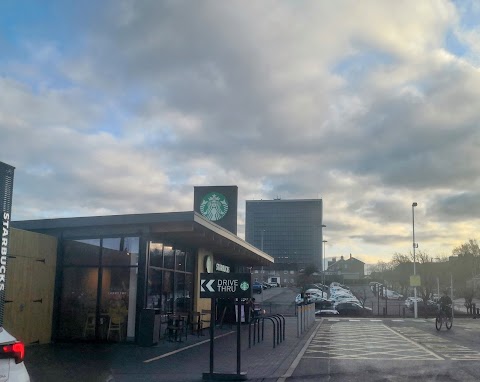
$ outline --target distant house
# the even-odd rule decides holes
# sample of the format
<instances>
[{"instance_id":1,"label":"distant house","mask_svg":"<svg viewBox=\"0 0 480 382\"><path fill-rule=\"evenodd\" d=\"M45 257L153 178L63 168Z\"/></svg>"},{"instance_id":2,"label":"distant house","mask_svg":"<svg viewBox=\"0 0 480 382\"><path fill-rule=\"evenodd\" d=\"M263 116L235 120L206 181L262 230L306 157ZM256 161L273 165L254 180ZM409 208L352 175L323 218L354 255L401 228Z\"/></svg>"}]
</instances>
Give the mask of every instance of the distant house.
<instances>
[{"instance_id":1,"label":"distant house","mask_svg":"<svg viewBox=\"0 0 480 382\"><path fill-rule=\"evenodd\" d=\"M363 278L365 273L364 272L365 263L355 258L350 254L350 258L344 260L344 256L341 256L340 260L337 261L335 258L328 262L327 274L334 275L343 276L343 280L357 280Z\"/></svg>"}]
</instances>

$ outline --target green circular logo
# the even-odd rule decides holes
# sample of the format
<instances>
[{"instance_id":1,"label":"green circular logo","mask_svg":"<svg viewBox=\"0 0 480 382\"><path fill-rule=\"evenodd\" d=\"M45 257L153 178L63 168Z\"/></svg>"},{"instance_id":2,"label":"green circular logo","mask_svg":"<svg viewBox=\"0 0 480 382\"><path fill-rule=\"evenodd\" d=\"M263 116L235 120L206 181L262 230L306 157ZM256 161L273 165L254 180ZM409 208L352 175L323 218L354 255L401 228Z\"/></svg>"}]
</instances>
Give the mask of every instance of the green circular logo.
<instances>
[{"instance_id":1,"label":"green circular logo","mask_svg":"<svg viewBox=\"0 0 480 382\"><path fill-rule=\"evenodd\" d=\"M226 214L228 210L228 203L224 195L217 192L211 192L204 196L200 205L200 210L201 214L211 221L217 221L223 218Z\"/></svg>"},{"instance_id":2,"label":"green circular logo","mask_svg":"<svg viewBox=\"0 0 480 382\"><path fill-rule=\"evenodd\" d=\"M249 288L249 283L245 281L240 284L240 288L244 291L247 291Z\"/></svg>"}]
</instances>

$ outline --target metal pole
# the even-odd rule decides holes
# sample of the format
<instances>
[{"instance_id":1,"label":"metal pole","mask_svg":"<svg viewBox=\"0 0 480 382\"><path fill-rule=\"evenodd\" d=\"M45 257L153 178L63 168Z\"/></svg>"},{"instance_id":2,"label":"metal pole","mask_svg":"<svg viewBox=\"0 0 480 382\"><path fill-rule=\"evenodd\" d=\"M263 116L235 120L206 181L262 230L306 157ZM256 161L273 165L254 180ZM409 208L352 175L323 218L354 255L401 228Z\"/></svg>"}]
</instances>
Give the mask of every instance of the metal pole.
<instances>
[{"instance_id":1,"label":"metal pole","mask_svg":"<svg viewBox=\"0 0 480 382\"><path fill-rule=\"evenodd\" d=\"M214 366L214 335L215 321L216 299L212 297L211 301L211 305L210 324L210 374L213 374ZM240 315L240 312L238 312L238 315Z\"/></svg>"},{"instance_id":2,"label":"metal pole","mask_svg":"<svg viewBox=\"0 0 480 382\"><path fill-rule=\"evenodd\" d=\"M261 278L262 282L261 289L261 296L262 309L263 307L263 291L265 279L264 278L264 268L262 264L261 269ZM262 253L264 249L264 234L265 230L263 228L261 231L261 249Z\"/></svg>"},{"instance_id":3,"label":"metal pole","mask_svg":"<svg viewBox=\"0 0 480 382\"><path fill-rule=\"evenodd\" d=\"M415 236L415 228L414 209L417 205L416 201L415 203L412 203L412 226L413 246L413 252L414 272L414 276L416 276L416 262L415 251L416 247ZM418 318L417 301L417 288L415 284L414 289L414 318Z\"/></svg>"},{"instance_id":4,"label":"metal pole","mask_svg":"<svg viewBox=\"0 0 480 382\"><path fill-rule=\"evenodd\" d=\"M325 285L325 277L326 267L325 262L326 258L325 253L326 255L326 249L325 244L327 241L328 240L323 240L324 247L323 256L323 260L324 264L323 269L323 285Z\"/></svg>"},{"instance_id":5,"label":"metal pole","mask_svg":"<svg viewBox=\"0 0 480 382\"><path fill-rule=\"evenodd\" d=\"M241 334L240 336L241 330L241 310L242 306L240 298L237 298L238 315L237 324L237 374L240 375L241 373Z\"/></svg>"},{"instance_id":6,"label":"metal pole","mask_svg":"<svg viewBox=\"0 0 480 382\"><path fill-rule=\"evenodd\" d=\"M454 316L454 311L453 294L453 276L451 272L451 292L452 308L452 320Z\"/></svg>"}]
</instances>

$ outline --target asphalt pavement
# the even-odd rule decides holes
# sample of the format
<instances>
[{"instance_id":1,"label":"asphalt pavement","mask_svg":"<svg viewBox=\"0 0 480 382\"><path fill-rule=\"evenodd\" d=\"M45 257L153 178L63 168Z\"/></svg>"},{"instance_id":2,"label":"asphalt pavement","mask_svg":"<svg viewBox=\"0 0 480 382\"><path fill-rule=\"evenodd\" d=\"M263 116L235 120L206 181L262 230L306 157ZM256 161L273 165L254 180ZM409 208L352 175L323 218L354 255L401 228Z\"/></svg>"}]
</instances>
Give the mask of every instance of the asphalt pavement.
<instances>
[{"instance_id":1,"label":"asphalt pavement","mask_svg":"<svg viewBox=\"0 0 480 382\"><path fill-rule=\"evenodd\" d=\"M27 348L25 363L30 374L32 382L70 381L74 382L87 381L117 382L138 381L191 382L202 381L203 373L210 373L210 344L208 332L203 336L190 335L181 343L162 340L155 346L143 347L133 344L95 344L61 343L31 346ZM296 317L285 317L285 340L273 346L273 323L268 320L265 323L263 341L257 341L253 346L253 334L246 323L241 325L241 347L240 372L245 373L248 381L277 381L286 373L320 322L314 322L300 334ZM237 374L237 343L236 326L225 325L215 329L214 354L214 373ZM275 288L264 295L265 299L272 298L283 293L280 289ZM249 333L251 341L249 346Z\"/></svg>"},{"instance_id":2,"label":"asphalt pavement","mask_svg":"<svg viewBox=\"0 0 480 382\"><path fill-rule=\"evenodd\" d=\"M240 371L244 373L249 381L278 382L337 381L341 382L366 381L392 382L407 381L462 382L480 380L480 370L477 365L480 360L480 320L469 317L455 318L453 328L448 331L443 329L439 332L435 331L434 319L418 319L398 317L329 317L316 320L302 333L298 334L298 323L295 316L285 317L285 340L273 346L273 324L266 320L263 340L249 347L249 325L241 324L241 358ZM134 344L54 344L29 346L26 351L26 363L32 382L55 381L73 381L129 382L133 381L200 382L204 373L210 370L209 337L206 331L204 336L189 335L186 341L180 343L163 340L157 345L145 348ZM214 372L235 375L237 371L236 326L225 325L215 329ZM262 302L272 301L278 304L290 301L295 291L284 288L275 288L262 295Z\"/></svg>"}]
</instances>

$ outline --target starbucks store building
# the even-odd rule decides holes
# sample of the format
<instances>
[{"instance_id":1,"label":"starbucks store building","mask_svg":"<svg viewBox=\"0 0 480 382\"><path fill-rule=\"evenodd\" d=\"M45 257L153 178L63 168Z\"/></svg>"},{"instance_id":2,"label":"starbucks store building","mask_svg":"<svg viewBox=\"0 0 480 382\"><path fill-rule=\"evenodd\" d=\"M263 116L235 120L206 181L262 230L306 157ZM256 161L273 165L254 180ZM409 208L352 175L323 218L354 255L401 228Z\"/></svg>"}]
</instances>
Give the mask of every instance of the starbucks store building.
<instances>
[{"instance_id":1,"label":"starbucks store building","mask_svg":"<svg viewBox=\"0 0 480 382\"><path fill-rule=\"evenodd\" d=\"M155 317L160 316L159 337L164 334L168 316L172 314L183 314L188 315L210 309L210 300L199 298L200 274L206 272L251 272L251 267L273 264L273 258L240 238L236 235L237 205L237 186L195 187L194 211L82 217L18 221L12 223L14 228L27 234L31 232L52 236L57 239L55 280L53 287L52 340L61 341L93 340L100 341L138 341L143 319L154 311ZM215 319L235 319L232 300L217 304L220 311L215 312Z\"/></svg>"}]
</instances>

